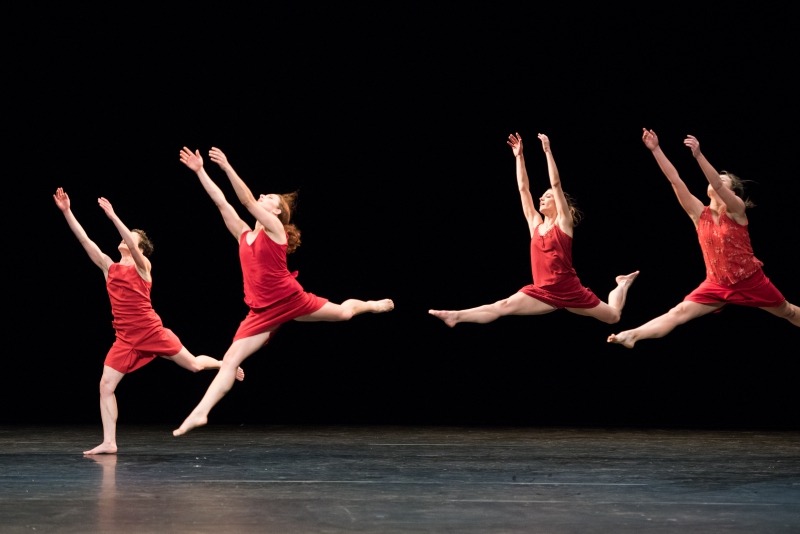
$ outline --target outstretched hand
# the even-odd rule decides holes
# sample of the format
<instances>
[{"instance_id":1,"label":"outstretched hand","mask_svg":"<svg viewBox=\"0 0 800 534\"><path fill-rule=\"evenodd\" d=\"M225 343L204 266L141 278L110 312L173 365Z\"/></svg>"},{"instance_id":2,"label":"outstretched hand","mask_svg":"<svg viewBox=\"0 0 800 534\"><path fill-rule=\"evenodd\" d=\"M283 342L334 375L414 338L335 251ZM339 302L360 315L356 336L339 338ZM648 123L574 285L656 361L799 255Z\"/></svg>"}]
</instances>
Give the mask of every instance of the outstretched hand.
<instances>
[{"instance_id":1,"label":"outstretched hand","mask_svg":"<svg viewBox=\"0 0 800 534\"><path fill-rule=\"evenodd\" d=\"M642 139L648 149L652 151L656 149L659 145L658 138L656 134L652 129L650 131L643 127L643 134Z\"/></svg>"},{"instance_id":2,"label":"outstretched hand","mask_svg":"<svg viewBox=\"0 0 800 534\"><path fill-rule=\"evenodd\" d=\"M523 155L523 146L521 137L519 133L516 133L516 138L514 134L510 135L507 143L512 149L515 157L519 157Z\"/></svg>"},{"instance_id":3,"label":"outstretched hand","mask_svg":"<svg viewBox=\"0 0 800 534\"><path fill-rule=\"evenodd\" d=\"M219 149L213 146L209 152L209 156L212 161L216 163L224 170L230 166L224 153Z\"/></svg>"},{"instance_id":4,"label":"outstretched hand","mask_svg":"<svg viewBox=\"0 0 800 534\"><path fill-rule=\"evenodd\" d=\"M542 147L544 152L546 153L550 151L550 142L548 136L544 134L539 133L538 136L542 143Z\"/></svg>"},{"instance_id":5,"label":"outstretched hand","mask_svg":"<svg viewBox=\"0 0 800 534\"><path fill-rule=\"evenodd\" d=\"M109 218L113 220L116 216L112 206L108 200L103 197L98 199L98 203L101 208L106 214Z\"/></svg>"},{"instance_id":6,"label":"outstretched hand","mask_svg":"<svg viewBox=\"0 0 800 534\"><path fill-rule=\"evenodd\" d=\"M70 200L68 196L62 188L58 188L56 192L53 197L57 206L62 212L67 212L70 208Z\"/></svg>"},{"instance_id":7,"label":"outstretched hand","mask_svg":"<svg viewBox=\"0 0 800 534\"><path fill-rule=\"evenodd\" d=\"M187 147L183 147L183 148L180 152L180 161L193 171L198 172L202 169L203 165L203 161L198 149L193 154Z\"/></svg>"},{"instance_id":8,"label":"outstretched hand","mask_svg":"<svg viewBox=\"0 0 800 534\"><path fill-rule=\"evenodd\" d=\"M700 149L700 145L698 140L692 135L688 135L684 141L684 145L690 148L692 153L693 157L697 158L702 155Z\"/></svg>"}]
</instances>

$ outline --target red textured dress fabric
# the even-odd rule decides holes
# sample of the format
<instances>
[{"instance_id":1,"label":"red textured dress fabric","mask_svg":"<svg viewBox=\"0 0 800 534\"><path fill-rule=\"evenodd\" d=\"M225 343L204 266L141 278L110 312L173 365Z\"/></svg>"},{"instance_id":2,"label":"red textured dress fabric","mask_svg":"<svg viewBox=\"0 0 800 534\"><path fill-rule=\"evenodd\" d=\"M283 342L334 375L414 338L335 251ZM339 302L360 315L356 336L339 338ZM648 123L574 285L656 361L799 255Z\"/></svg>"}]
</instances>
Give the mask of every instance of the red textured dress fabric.
<instances>
[{"instance_id":1,"label":"red textured dress fabric","mask_svg":"<svg viewBox=\"0 0 800 534\"><path fill-rule=\"evenodd\" d=\"M697 231L707 271L707 278L699 287L686 296L684 300L704 304L733 304L756 307L776 307L781 305L786 299L768 279L761 268L763 263L754 256L751 244L747 225L741 225L732 219L722 210L719 215L719 224L715 223L709 206L705 206L698 222Z\"/></svg>"},{"instance_id":2,"label":"red textured dress fabric","mask_svg":"<svg viewBox=\"0 0 800 534\"><path fill-rule=\"evenodd\" d=\"M296 274L288 271L286 259L288 244L277 244L263 230L258 232L252 244L247 243L248 230L240 236L239 253L243 273L245 301L250 308L248 315L241 323L234 337L234 341L277 329L280 325L293 319L313 313L323 307L328 300L306 292L295 278Z\"/></svg>"},{"instance_id":3,"label":"red textured dress fabric","mask_svg":"<svg viewBox=\"0 0 800 534\"><path fill-rule=\"evenodd\" d=\"M542 236L539 232L539 226L534 228L531 243L531 265L534 284L523 287L520 292L559 309L564 308L592 308L598 306L601 301L591 290L581 285L580 281L572 265L572 237L566 234L555 224Z\"/></svg>"},{"instance_id":4,"label":"red textured dress fabric","mask_svg":"<svg viewBox=\"0 0 800 534\"><path fill-rule=\"evenodd\" d=\"M139 274L135 265L124 265L114 262L109 268L106 284L111 304L113 317L112 323L116 332L116 340L106 357L104 364L122 373L129 373L145 365L158 356L175 356L183 347L178 337L170 330L164 327L160 318L152 308L150 296L152 283L144 280Z\"/></svg>"}]
</instances>

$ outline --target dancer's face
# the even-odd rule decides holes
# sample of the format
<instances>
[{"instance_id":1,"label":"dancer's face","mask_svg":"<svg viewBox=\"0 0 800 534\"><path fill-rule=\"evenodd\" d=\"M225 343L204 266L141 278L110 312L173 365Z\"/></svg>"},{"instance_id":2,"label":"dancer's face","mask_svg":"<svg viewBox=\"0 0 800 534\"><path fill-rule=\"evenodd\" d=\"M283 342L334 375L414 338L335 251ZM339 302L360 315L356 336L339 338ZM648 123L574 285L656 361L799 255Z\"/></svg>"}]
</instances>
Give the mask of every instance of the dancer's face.
<instances>
[{"instance_id":1,"label":"dancer's face","mask_svg":"<svg viewBox=\"0 0 800 534\"><path fill-rule=\"evenodd\" d=\"M540 203L540 207L539 211L544 214L547 215L555 214L557 212L554 198L552 190L548 189L539 199Z\"/></svg>"},{"instance_id":2,"label":"dancer's face","mask_svg":"<svg viewBox=\"0 0 800 534\"><path fill-rule=\"evenodd\" d=\"M118 249L123 255L130 254L129 248L124 240L122 240L118 247ZM137 247L141 249L139 246L140 240L140 235L136 232L132 232L133 239Z\"/></svg>"},{"instance_id":3,"label":"dancer's face","mask_svg":"<svg viewBox=\"0 0 800 534\"><path fill-rule=\"evenodd\" d=\"M276 215L280 212L280 197L276 194L269 194L265 195L263 194L259 196L258 202L268 211Z\"/></svg>"},{"instance_id":4,"label":"dancer's face","mask_svg":"<svg viewBox=\"0 0 800 534\"><path fill-rule=\"evenodd\" d=\"M732 183L730 177L727 175L720 175L720 178L723 183L723 185L729 189L732 189ZM709 184L708 189L707 187L708 196L711 197L714 192L714 191L713 187Z\"/></svg>"}]
</instances>

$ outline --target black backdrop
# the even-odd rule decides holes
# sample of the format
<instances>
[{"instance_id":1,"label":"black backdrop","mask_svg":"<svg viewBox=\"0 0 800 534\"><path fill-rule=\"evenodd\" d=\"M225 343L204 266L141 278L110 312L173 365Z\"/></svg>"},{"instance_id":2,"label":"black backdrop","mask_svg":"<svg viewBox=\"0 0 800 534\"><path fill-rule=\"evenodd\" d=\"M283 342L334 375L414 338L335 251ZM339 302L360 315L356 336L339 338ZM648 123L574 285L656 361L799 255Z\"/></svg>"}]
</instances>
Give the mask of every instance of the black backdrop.
<instances>
[{"instance_id":1,"label":"black backdrop","mask_svg":"<svg viewBox=\"0 0 800 534\"><path fill-rule=\"evenodd\" d=\"M339 324L286 324L270 344L245 362L247 377L212 411L212 423L386 423L797 427L798 329L757 309L732 308L681 327L665 339L640 343L633 351L604 343L607 334L636 326L674 306L705 277L694 229L640 138L641 127L655 128L666 152L696 195L704 197L705 180L681 140L691 132L713 164L752 180L751 238L768 275L791 301L800 302L796 273L797 225L791 208L799 190L794 166L797 116L796 88L789 81L797 62L796 39L781 11L636 10L505 6L495 12L473 4L448 12L418 7L249 9L210 2L154 11L132 5L99 11L83 7L38 5L8 17L6 96L5 337L0 420L9 423L99 423L97 386L105 353L114 338L102 275L87 258L49 197L59 185L69 192L76 217L102 249L114 257L119 236L95 202L105 195L128 226L145 228L155 242L153 306L191 351L222 357L245 312L236 245L197 180L178 160L178 149L221 147L255 193L301 190L296 218L305 243L289 260L307 290L334 300L393 297L396 311ZM534 196L547 187L546 163L534 134L548 133L566 190L577 198L587 217L575 233L574 262L582 281L605 299L615 275L641 270L620 324L611 326L563 311L544 316L505 318L489 325L461 325L451 330L426 313L428 308L455 309L493 302L530 283L527 229L516 192L513 156L504 139L515 130L523 134ZM117 393L121 423L180 422L198 401L214 374L193 375L160 358L122 381ZM206 159L207 169L235 205L233 192L218 168Z\"/></svg>"}]
</instances>

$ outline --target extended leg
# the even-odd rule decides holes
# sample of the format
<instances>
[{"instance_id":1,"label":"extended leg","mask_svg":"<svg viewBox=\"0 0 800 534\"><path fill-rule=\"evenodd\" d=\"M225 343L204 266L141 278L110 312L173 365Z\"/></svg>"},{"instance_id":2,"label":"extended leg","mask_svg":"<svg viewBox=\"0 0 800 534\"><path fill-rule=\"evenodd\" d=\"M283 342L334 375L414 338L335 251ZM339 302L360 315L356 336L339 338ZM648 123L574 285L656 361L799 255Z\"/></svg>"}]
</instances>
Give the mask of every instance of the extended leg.
<instances>
[{"instance_id":1,"label":"extended leg","mask_svg":"<svg viewBox=\"0 0 800 534\"><path fill-rule=\"evenodd\" d=\"M172 361L180 366L193 372L198 372L203 370L218 369L222 366L222 362L206 355L194 356L183 346L180 352L172 356L161 356L164 358ZM244 371L239 367L235 378L240 381L244 379Z\"/></svg>"},{"instance_id":2,"label":"extended leg","mask_svg":"<svg viewBox=\"0 0 800 534\"><path fill-rule=\"evenodd\" d=\"M100 383L100 405L101 417L103 425L104 439L102 444L89 451L84 451L84 454L112 454L117 452L116 435L116 424L118 413L116 401L114 393L118 384L125 375L108 366L104 366L104 370Z\"/></svg>"},{"instance_id":3,"label":"extended leg","mask_svg":"<svg viewBox=\"0 0 800 534\"><path fill-rule=\"evenodd\" d=\"M571 312L581 315L590 316L609 324L614 324L619 322L625 303L628 290L630 286L639 274L639 270L628 275L620 276L616 276L617 287L609 293L608 304L602 303L593 308L566 308Z\"/></svg>"},{"instance_id":4,"label":"extended leg","mask_svg":"<svg viewBox=\"0 0 800 534\"><path fill-rule=\"evenodd\" d=\"M797 306L792 304L785 300L782 305L777 307L763 307L762 309L774 315L787 319L792 324L796 326L800 326L800 308Z\"/></svg>"},{"instance_id":5,"label":"extended leg","mask_svg":"<svg viewBox=\"0 0 800 534\"><path fill-rule=\"evenodd\" d=\"M621 344L628 348L632 348L637 341L644 339L659 338L665 336L676 327L693 319L710 313L720 308L724 304L706 305L685 300L665 314L654 319L635 329L611 335L607 340L608 342Z\"/></svg>"},{"instance_id":6,"label":"extended leg","mask_svg":"<svg viewBox=\"0 0 800 534\"><path fill-rule=\"evenodd\" d=\"M177 430L173 431L173 436L180 436L192 429L206 424L209 412L233 386L239 366L247 357L263 347L272 332L264 332L253 336L235 341L226 353L216 377L212 382L202 400Z\"/></svg>"},{"instance_id":7,"label":"extended leg","mask_svg":"<svg viewBox=\"0 0 800 534\"><path fill-rule=\"evenodd\" d=\"M306 322L324 321L331 322L346 321L357 315L365 313L381 313L391 311L394 307L393 301L389 299L374 301L362 301L354 299L348 299L340 305L328 302L320 309L313 313L296 318L295 321Z\"/></svg>"},{"instance_id":8,"label":"extended leg","mask_svg":"<svg viewBox=\"0 0 800 534\"><path fill-rule=\"evenodd\" d=\"M430 314L443 320L448 326L452 327L461 322L467 322L485 324L507 315L537 315L549 313L556 310L555 307L521 293L517 293L512 296L489 305L485 305L470 309L453 311L429 310Z\"/></svg>"}]
</instances>

